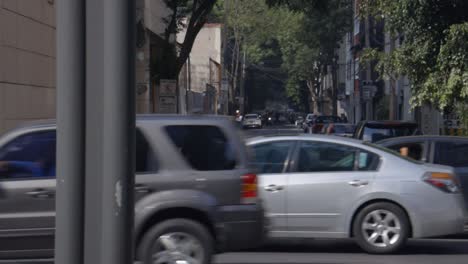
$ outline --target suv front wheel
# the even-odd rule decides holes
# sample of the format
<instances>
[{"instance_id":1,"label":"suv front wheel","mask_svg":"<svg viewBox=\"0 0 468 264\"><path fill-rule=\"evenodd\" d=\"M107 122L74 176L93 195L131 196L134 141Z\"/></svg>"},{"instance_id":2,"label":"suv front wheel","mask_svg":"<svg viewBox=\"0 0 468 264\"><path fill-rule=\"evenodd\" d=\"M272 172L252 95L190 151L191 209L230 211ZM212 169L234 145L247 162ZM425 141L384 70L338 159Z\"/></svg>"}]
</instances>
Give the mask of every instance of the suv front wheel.
<instances>
[{"instance_id":1,"label":"suv front wheel","mask_svg":"<svg viewBox=\"0 0 468 264\"><path fill-rule=\"evenodd\" d=\"M170 219L157 224L145 233L138 249L138 254L139 258L145 264L189 263L204 264L210 263L213 253L213 238L206 227L195 221L187 219Z\"/></svg>"}]
</instances>

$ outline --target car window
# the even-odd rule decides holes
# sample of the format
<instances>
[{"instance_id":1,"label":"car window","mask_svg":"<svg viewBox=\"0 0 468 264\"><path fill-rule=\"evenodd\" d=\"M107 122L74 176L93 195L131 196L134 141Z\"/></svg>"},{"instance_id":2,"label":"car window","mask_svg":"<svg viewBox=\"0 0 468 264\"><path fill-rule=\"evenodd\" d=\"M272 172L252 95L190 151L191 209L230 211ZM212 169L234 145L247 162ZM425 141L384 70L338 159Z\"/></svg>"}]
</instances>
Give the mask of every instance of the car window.
<instances>
[{"instance_id":1,"label":"car window","mask_svg":"<svg viewBox=\"0 0 468 264\"><path fill-rule=\"evenodd\" d=\"M257 119L258 117L258 115L247 115L246 114L245 119Z\"/></svg>"},{"instance_id":2,"label":"car window","mask_svg":"<svg viewBox=\"0 0 468 264\"><path fill-rule=\"evenodd\" d=\"M424 142L407 142L409 143L404 143L393 145L387 147L389 148L401 154L401 155L409 157L416 160L423 160L424 158Z\"/></svg>"},{"instance_id":3,"label":"car window","mask_svg":"<svg viewBox=\"0 0 468 264\"><path fill-rule=\"evenodd\" d=\"M184 158L194 169L202 171L231 170L236 167L236 154L231 142L227 138L220 128L215 126L201 125L176 125L172 126L167 126L165 129L170 139L180 151Z\"/></svg>"},{"instance_id":4,"label":"car window","mask_svg":"<svg viewBox=\"0 0 468 264\"><path fill-rule=\"evenodd\" d=\"M437 142L435 145L435 150L434 163L444 165L455 167L468 167L468 143L462 142Z\"/></svg>"},{"instance_id":5,"label":"car window","mask_svg":"<svg viewBox=\"0 0 468 264\"><path fill-rule=\"evenodd\" d=\"M320 172L343 171L354 171L355 159L357 149L343 145L331 143L317 142L302 142L299 148L299 154L297 162L297 172Z\"/></svg>"},{"instance_id":6,"label":"car window","mask_svg":"<svg viewBox=\"0 0 468 264\"><path fill-rule=\"evenodd\" d=\"M380 158L377 154L362 150L359 151L359 156L358 165L357 167L359 171L373 171L377 170L380 162Z\"/></svg>"},{"instance_id":7,"label":"car window","mask_svg":"<svg viewBox=\"0 0 468 264\"><path fill-rule=\"evenodd\" d=\"M0 150L0 178L28 178L55 177L56 173L56 131L48 131L46 132L36 132L17 137ZM157 171L157 163L154 154L151 150L149 145L144 135L137 128L136 135L136 173L144 173Z\"/></svg>"},{"instance_id":8,"label":"car window","mask_svg":"<svg viewBox=\"0 0 468 264\"><path fill-rule=\"evenodd\" d=\"M365 126L364 129L363 140L365 141L369 141L374 142L388 138L394 137L398 137L414 135L418 127L406 126L383 127L373 127Z\"/></svg>"},{"instance_id":9,"label":"car window","mask_svg":"<svg viewBox=\"0 0 468 264\"><path fill-rule=\"evenodd\" d=\"M335 125L334 128L334 133L347 133L351 134L354 133L354 127L351 125Z\"/></svg>"},{"instance_id":10,"label":"car window","mask_svg":"<svg viewBox=\"0 0 468 264\"><path fill-rule=\"evenodd\" d=\"M277 142L262 143L251 147L253 151L253 160L252 164L259 172L263 174L274 173L279 173L283 172L285 163L288 156L290 150L293 145L293 141L281 141Z\"/></svg>"},{"instance_id":11,"label":"car window","mask_svg":"<svg viewBox=\"0 0 468 264\"><path fill-rule=\"evenodd\" d=\"M419 164L424 164L424 162L410 158L406 156L401 155L400 153L389 148L378 145L373 143L367 142L363 142L362 144L379 150L387 153L399 158L403 159L412 163Z\"/></svg>"},{"instance_id":12,"label":"car window","mask_svg":"<svg viewBox=\"0 0 468 264\"><path fill-rule=\"evenodd\" d=\"M158 164L155 156L144 134L138 129L136 131L136 163L135 165L136 173L143 173L156 172L158 169Z\"/></svg>"},{"instance_id":13,"label":"car window","mask_svg":"<svg viewBox=\"0 0 468 264\"><path fill-rule=\"evenodd\" d=\"M55 177L56 172L56 135L55 131L44 131L40 132L34 132L19 136L8 143L0 150L0 177L4 179L14 179Z\"/></svg>"}]
</instances>

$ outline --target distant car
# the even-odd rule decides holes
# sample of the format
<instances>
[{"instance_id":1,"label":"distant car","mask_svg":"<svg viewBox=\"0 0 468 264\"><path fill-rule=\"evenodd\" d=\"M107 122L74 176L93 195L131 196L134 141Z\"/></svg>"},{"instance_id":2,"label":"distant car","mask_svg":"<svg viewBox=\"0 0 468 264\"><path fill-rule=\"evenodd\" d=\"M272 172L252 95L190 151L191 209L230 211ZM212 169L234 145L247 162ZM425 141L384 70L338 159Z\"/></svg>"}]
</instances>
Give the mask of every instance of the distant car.
<instances>
[{"instance_id":1,"label":"distant car","mask_svg":"<svg viewBox=\"0 0 468 264\"><path fill-rule=\"evenodd\" d=\"M330 124L329 123L325 123L325 125L324 123L320 132L317 134L328 134L328 128Z\"/></svg>"},{"instance_id":2,"label":"distant car","mask_svg":"<svg viewBox=\"0 0 468 264\"><path fill-rule=\"evenodd\" d=\"M417 135L421 134L418 128L418 124L413 122L395 121L361 121L357 126L354 133L353 138L361 140L371 142L376 142L388 138L406 136Z\"/></svg>"},{"instance_id":3,"label":"distant car","mask_svg":"<svg viewBox=\"0 0 468 264\"><path fill-rule=\"evenodd\" d=\"M263 235L263 212L261 204L257 197L257 179L250 168L245 147L231 120L218 117L154 116L137 116L135 145L136 149L135 202L135 222L134 226L136 258L143 264L152 263L173 263L172 257L177 258L177 263L210 263L211 256L217 251L234 250L258 245ZM0 138L0 232L4 240L15 242L0 246L0 254L9 258L53 258L54 248L55 214L55 193L56 189L55 166L56 125L54 121L45 121L15 129Z\"/></svg>"},{"instance_id":4,"label":"distant car","mask_svg":"<svg viewBox=\"0 0 468 264\"><path fill-rule=\"evenodd\" d=\"M262 120L258 114L248 114L244 117L242 125L244 129L245 128L260 128L264 125L262 125Z\"/></svg>"},{"instance_id":5,"label":"distant car","mask_svg":"<svg viewBox=\"0 0 468 264\"><path fill-rule=\"evenodd\" d=\"M402 156L385 148L349 138L318 135L291 136L257 137L246 141L253 154L255 164L259 173L259 196L263 200L270 225L270 236L277 238L353 238L366 251L372 253L392 253L404 246L408 238L421 238L454 234L463 232L464 218L463 199L452 167L422 163Z\"/></svg>"},{"instance_id":6,"label":"distant car","mask_svg":"<svg viewBox=\"0 0 468 264\"><path fill-rule=\"evenodd\" d=\"M298 116L295 121L295 125L296 127L300 127L302 126L304 122L304 118L302 116Z\"/></svg>"},{"instance_id":7,"label":"distant car","mask_svg":"<svg viewBox=\"0 0 468 264\"><path fill-rule=\"evenodd\" d=\"M340 123L341 121L340 117L336 116L318 116L310 126L309 124L309 130L306 132L314 134L318 134L321 132L324 125L324 124L333 123Z\"/></svg>"},{"instance_id":8,"label":"distant car","mask_svg":"<svg viewBox=\"0 0 468 264\"><path fill-rule=\"evenodd\" d=\"M455 171L459 178L466 205L468 211L468 138L464 137L446 136L412 136L408 137L402 137L383 140L376 143L377 144L399 152L406 147L406 151L411 158L425 162L450 166L454 167ZM468 231L468 220L467 218L465 230Z\"/></svg>"},{"instance_id":9,"label":"distant car","mask_svg":"<svg viewBox=\"0 0 468 264\"><path fill-rule=\"evenodd\" d=\"M355 127L355 125L346 123L330 123L323 127L326 129L324 134L331 135L347 137L352 137L354 133Z\"/></svg>"},{"instance_id":10,"label":"distant car","mask_svg":"<svg viewBox=\"0 0 468 264\"><path fill-rule=\"evenodd\" d=\"M302 125L302 129L304 130L304 133L308 133L309 129L309 128L313 123L318 115L310 113L306 116L305 120Z\"/></svg>"}]
</instances>

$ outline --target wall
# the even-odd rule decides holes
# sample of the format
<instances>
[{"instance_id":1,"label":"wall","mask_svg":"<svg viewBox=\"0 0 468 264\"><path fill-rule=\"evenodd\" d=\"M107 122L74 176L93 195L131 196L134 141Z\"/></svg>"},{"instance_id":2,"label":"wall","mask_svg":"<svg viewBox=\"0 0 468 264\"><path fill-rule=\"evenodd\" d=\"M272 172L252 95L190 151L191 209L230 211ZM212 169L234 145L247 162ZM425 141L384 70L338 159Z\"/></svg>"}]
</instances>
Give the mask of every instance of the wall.
<instances>
[{"instance_id":1,"label":"wall","mask_svg":"<svg viewBox=\"0 0 468 264\"><path fill-rule=\"evenodd\" d=\"M0 133L15 126L22 122L35 119L55 118L55 71L55 1L49 0L0 0L0 122Z\"/></svg>"},{"instance_id":2,"label":"wall","mask_svg":"<svg viewBox=\"0 0 468 264\"><path fill-rule=\"evenodd\" d=\"M190 56L191 60L190 66L191 74L191 89L195 92L206 92L206 83L210 83L210 58L216 62L221 63L221 24L206 24L201 30L197 36L193 46L192 51ZM182 32L177 35L177 42L182 43L185 36L185 32Z\"/></svg>"}]
</instances>

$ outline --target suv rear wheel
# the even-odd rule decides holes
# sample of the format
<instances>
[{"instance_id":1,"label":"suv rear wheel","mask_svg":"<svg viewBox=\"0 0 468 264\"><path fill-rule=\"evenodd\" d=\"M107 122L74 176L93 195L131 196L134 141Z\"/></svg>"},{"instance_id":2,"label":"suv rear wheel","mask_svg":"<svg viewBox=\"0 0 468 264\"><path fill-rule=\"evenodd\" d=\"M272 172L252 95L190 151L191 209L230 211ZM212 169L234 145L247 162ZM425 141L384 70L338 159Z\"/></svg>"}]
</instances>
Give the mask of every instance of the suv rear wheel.
<instances>
[{"instance_id":1,"label":"suv rear wheel","mask_svg":"<svg viewBox=\"0 0 468 264\"><path fill-rule=\"evenodd\" d=\"M139 258L145 264L160 264L183 263L206 264L210 263L213 253L213 238L205 226L195 221L187 219L170 219L159 223L154 226L145 233L138 249L138 254Z\"/></svg>"},{"instance_id":2,"label":"suv rear wheel","mask_svg":"<svg viewBox=\"0 0 468 264\"><path fill-rule=\"evenodd\" d=\"M357 215L353 225L353 231L356 241L362 249L370 253L379 254L386 254L396 252L404 246L408 238L410 227L409 221L404 211L397 205L383 202L369 205L360 211Z\"/></svg>"}]
</instances>

